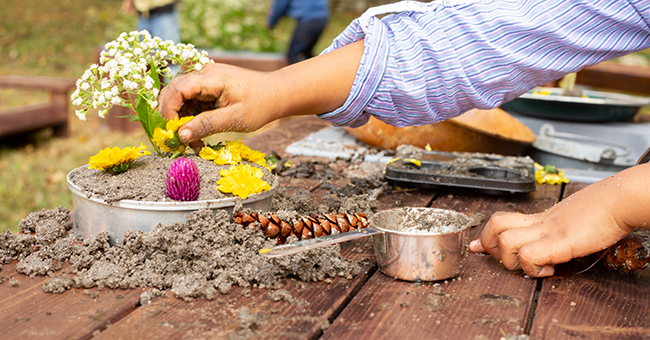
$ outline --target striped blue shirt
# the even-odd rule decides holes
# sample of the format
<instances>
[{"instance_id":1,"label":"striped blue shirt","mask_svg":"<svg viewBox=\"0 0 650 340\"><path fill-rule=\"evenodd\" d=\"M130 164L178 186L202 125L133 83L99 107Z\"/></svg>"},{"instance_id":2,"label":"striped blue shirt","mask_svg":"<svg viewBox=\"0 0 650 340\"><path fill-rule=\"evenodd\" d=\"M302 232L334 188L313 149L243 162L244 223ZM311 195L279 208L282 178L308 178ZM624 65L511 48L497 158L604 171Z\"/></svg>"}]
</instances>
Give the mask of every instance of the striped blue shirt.
<instances>
[{"instance_id":1,"label":"striped blue shirt","mask_svg":"<svg viewBox=\"0 0 650 340\"><path fill-rule=\"evenodd\" d=\"M650 47L650 0L441 0L428 3L406 1L372 8L351 23L323 53L330 51L365 38L363 55L350 94L343 106L332 112L318 115L336 125L362 126L371 115L393 126L404 126L430 124L451 118L473 108L487 109L496 107L519 96L532 88L547 83L591 65Z\"/></svg>"}]
</instances>

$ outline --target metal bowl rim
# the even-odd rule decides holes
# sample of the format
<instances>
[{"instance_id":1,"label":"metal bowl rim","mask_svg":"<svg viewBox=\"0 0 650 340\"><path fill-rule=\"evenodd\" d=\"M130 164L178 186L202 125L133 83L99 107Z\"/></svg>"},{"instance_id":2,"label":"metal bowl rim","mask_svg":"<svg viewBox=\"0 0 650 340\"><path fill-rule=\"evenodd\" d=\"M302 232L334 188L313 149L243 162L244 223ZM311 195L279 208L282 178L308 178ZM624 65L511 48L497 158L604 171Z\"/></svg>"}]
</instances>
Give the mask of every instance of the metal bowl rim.
<instances>
[{"instance_id":1,"label":"metal bowl rim","mask_svg":"<svg viewBox=\"0 0 650 340\"><path fill-rule=\"evenodd\" d=\"M441 236L451 236L460 234L464 232L472 226L468 223L468 224L454 232L443 233L437 232L424 232L412 233L383 228L378 226L373 223L371 227L379 230L388 234L392 234L401 236L414 237L429 237L429 238ZM378 215L384 212L396 210L411 209L422 210L439 211L450 212L462 215L468 218L468 222L470 222L470 217L462 213L453 210L447 209L436 208L422 207L403 207L401 208L395 208L381 211L375 214L371 217L371 221Z\"/></svg>"},{"instance_id":2,"label":"metal bowl rim","mask_svg":"<svg viewBox=\"0 0 650 340\"><path fill-rule=\"evenodd\" d=\"M560 102L581 104L612 105L637 107L650 105L650 98L647 98L639 96L633 96L624 94L587 90L583 90L582 92L587 95L591 95L605 98L591 98L575 97L556 95L547 95L535 94L528 92L518 97L524 99L540 100L550 102ZM539 91L543 90L551 92L553 94L561 93L562 89L560 88L546 87L536 87L530 91Z\"/></svg>"}]
</instances>

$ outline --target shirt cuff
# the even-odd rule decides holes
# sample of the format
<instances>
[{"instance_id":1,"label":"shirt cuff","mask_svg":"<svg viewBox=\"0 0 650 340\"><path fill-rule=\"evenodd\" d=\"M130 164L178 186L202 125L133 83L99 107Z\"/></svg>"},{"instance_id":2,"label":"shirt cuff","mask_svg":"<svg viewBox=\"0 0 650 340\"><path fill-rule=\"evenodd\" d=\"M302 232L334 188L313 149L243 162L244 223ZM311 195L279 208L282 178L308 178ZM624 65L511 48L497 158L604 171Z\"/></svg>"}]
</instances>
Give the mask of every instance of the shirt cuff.
<instances>
[{"instance_id":1,"label":"shirt cuff","mask_svg":"<svg viewBox=\"0 0 650 340\"><path fill-rule=\"evenodd\" d=\"M343 126L358 127L366 124L371 115L364 110L373 99L386 70L389 52L389 47L386 26L377 17L371 17L364 25L360 19L354 20L333 42L323 53L327 53L364 38L364 51L349 95L344 105L330 113L319 114L318 117L329 121L336 126Z\"/></svg>"}]
</instances>

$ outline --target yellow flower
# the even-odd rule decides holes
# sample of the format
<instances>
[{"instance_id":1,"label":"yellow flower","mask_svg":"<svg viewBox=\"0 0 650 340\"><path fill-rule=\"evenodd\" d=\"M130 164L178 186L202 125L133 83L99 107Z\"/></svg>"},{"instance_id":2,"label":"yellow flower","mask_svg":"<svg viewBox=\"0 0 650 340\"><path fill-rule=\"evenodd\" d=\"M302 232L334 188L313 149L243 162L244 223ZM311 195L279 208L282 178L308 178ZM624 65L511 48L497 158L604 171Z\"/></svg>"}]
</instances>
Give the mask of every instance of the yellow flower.
<instances>
[{"instance_id":1,"label":"yellow flower","mask_svg":"<svg viewBox=\"0 0 650 340\"><path fill-rule=\"evenodd\" d=\"M263 175L263 171L256 167L246 164L235 166L233 166L228 169L224 169L219 172L221 177L218 183L217 189L225 193L231 193L244 199L253 194L270 190L270 185L262 179Z\"/></svg>"},{"instance_id":2,"label":"yellow flower","mask_svg":"<svg viewBox=\"0 0 650 340\"><path fill-rule=\"evenodd\" d=\"M166 130L156 126L153 135L153 141L160 150L160 151L168 153L174 152L183 153L185 150L185 145L181 144L178 138L177 131L182 125L193 119L193 116L178 118L174 118L166 122Z\"/></svg>"},{"instance_id":3,"label":"yellow flower","mask_svg":"<svg viewBox=\"0 0 650 340\"><path fill-rule=\"evenodd\" d=\"M263 153L259 151L253 150L247 147L249 151L242 157L244 158L250 162L266 167L268 167L266 160L266 155Z\"/></svg>"},{"instance_id":4,"label":"yellow flower","mask_svg":"<svg viewBox=\"0 0 650 340\"><path fill-rule=\"evenodd\" d=\"M226 147L216 150L210 147L203 147L199 153L199 156L207 160L211 160L220 165L235 165L241 162L243 160L238 153L233 153L232 150Z\"/></svg>"},{"instance_id":5,"label":"yellow flower","mask_svg":"<svg viewBox=\"0 0 650 340\"><path fill-rule=\"evenodd\" d=\"M217 152L215 149L206 146L201 149L198 156L206 160L214 160L217 156Z\"/></svg>"},{"instance_id":6,"label":"yellow flower","mask_svg":"<svg viewBox=\"0 0 650 340\"><path fill-rule=\"evenodd\" d=\"M421 168L421 162L420 160L408 158L409 159L404 159L403 163L404 162L413 164L419 168L420 166Z\"/></svg>"},{"instance_id":7,"label":"yellow flower","mask_svg":"<svg viewBox=\"0 0 650 340\"><path fill-rule=\"evenodd\" d=\"M536 169L535 175L536 183L541 184L547 183L553 185L564 183L569 183L569 179L564 175L564 172L551 165L542 166L536 162L534 165Z\"/></svg>"},{"instance_id":8,"label":"yellow flower","mask_svg":"<svg viewBox=\"0 0 650 340\"><path fill-rule=\"evenodd\" d=\"M153 139L154 143L157 145L162 152L172 152L175 150L168 144L173 139L175 135L174 131L161 129L162 128L158 127L154 130Z\"/></svg>"},{"instance_id":9,"label":"yellow flower","mask_svg":"<svg viewBox=\"0 0 650 340\"><path fill-rule=\"evenodd\" d=\"M190 121L195 117L193 116L188 116L186 117L178 118L174 118L170 120L167 121L166 125L166 129L167 131L171 131L174 133L176 133L180 127L181 126L186 123Z\"/></svg>"},{"instance_id":10,"label":"yellow flower","mask_svg":"<svg viewBox=\"0 0 650 340\"><path fill-rule=\"evenodd\" d=\"M224 146L218 145L215 147L205 147L199 152L199 156L207 160L211 160L220 165L235 165L240 163L244 160L266 167L268 167L265 159L266 155L264 153L251 149L239 140L237 141L226 141Z\"/></svg>"},{"instance_id":11,"label":"yellow flower","mask_svg":"<svg viewBox=\"0 0 650 340\"><path fill-rule=\"evenodd\" d=\"M121 173L127 170L132 162L138 158L145 155L149 155L150 151L145 151L146 147L142 144L138 147L126 147L122 149L116 147L110 148L106 148L90 158L88 163L90 169L98 169L113 174Z\"/></svg>"}]
</instances>

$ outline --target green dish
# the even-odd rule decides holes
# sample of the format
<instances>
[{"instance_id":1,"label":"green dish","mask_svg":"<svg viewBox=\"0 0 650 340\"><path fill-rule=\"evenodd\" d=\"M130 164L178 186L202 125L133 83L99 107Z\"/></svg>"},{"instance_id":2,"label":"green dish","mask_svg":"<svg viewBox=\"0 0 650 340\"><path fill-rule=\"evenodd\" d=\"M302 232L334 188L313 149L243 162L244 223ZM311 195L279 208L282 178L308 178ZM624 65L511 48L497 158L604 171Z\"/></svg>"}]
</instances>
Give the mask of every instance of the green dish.
<instances>
[{"instance_id":1,"label":"green dish","mask_svg":"<svg viewBox=\"0 0 650 340\"><path fill-rule=\"evenodd\" d=\"M632 119L641 107L650 105L650 98L614 93L584 90L583 97L573 97L560 95L564 89L558 88L538 87L511 101L500 105L503 110L514 112L527 116L557 120L588 122L626 121Z\"/></svg>"}]
</instances>

